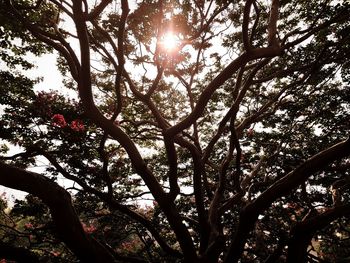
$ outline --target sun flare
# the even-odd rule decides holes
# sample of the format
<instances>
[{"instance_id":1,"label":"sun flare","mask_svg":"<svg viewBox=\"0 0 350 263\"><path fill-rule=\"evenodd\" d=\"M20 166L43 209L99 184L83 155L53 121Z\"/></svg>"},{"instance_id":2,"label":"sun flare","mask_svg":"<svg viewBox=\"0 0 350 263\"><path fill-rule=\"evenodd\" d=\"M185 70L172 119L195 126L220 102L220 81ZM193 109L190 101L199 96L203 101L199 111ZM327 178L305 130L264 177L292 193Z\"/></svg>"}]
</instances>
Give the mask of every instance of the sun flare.
<instances>
[{"instance_id":1,"label":"sun flare","mask_svg":"<svg viewBox=\"0 0 350 263\"><path fill-rule=\"evenodd\" d=\"M175 50L178 46L179 45L179 41L177 37L174 33L170 32L168 32L162 37L161 44L163 49L170 52Z\"/></svg>"}]
</instances>

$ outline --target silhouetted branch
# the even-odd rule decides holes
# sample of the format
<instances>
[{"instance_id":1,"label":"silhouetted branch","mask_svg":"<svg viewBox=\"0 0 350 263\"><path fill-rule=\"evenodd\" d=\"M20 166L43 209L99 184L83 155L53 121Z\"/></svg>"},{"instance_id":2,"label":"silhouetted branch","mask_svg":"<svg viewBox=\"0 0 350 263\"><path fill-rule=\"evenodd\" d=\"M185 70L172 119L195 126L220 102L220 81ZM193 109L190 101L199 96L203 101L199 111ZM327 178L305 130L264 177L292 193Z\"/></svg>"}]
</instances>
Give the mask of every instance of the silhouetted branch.
<instances>
[{"instance_id":1,"label":"silhouetted branch","mask_svg":"<svg viewBox=\"0 0 350 263\"><path fill-rule=\"evenodd\" d=\"M39 198L50 208L51 214L57 230L61 238L74 253L84 262L91 262L91 260L97 262L100 260L104 262L115 262L113 257L100 243L86 235L81 224L74 208L72 205L70 194L56 183L50 180L44 176L37 173L29 172L0 162L0 184L5 186L11 188L27 192Z\"/></svg>"}]
</instances>

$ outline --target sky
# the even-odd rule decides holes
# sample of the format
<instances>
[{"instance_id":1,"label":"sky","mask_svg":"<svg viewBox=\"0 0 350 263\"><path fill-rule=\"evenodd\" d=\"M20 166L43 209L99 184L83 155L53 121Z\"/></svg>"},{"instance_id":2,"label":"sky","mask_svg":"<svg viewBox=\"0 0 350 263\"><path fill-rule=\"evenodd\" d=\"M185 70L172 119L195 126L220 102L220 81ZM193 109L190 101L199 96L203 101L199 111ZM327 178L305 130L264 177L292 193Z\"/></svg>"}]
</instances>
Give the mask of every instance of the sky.
<instances>
[{"instance_id":1,"label":"sky","mask_svg":"<svg viewBox=\"0 0 350 263\"><path fill-rule=\"evenodd\" d=\"M55 53L50 54L46 54L40 57L36 57L33 55L27 55L28 60L36 66L33 69L25 71L21 71L21 73L32 79L38 78L42 78L42 81L35 85L35 91L37 92L43 90L47 91L52 90L58 90L65 95L76 98L77 94L71 90L65 89L62 81L62 77L56 66L56 61L57 53L53 52ZM175 36L168 33L164 35L162 46L171 53L178 43L176 43L177 39ZM0 194L6 191L6 195L11 204L13 199L11 196L22 199L26 194L26 193L19 191L0 186ZM41 162L39 159L39 166L29 170L40 173L44 171L46 164L44 158ZM24 150L14 146L10 146L10 150L7 155L9 156ZM65 19L61 26L69 27L74 31L73 26L70 21ZM65 186L70 185L64 178L58 180L58 183ZM74 48L78 49L78 46L74 39L71 44ZM135 3L131 0L130 7L132 10L135 6ZM143 71L139 73L143 76ZM146 69L150 72L151 72L151 69ZM153 75L156 75L156 72L153 72ZM141 152L144 149L140 149Z\"/></svg>"},{"instance_id":2,"label":"sky","mask_svg":"<svg viewBox=\"0 0 350 263\"><path fill-rule=\"evenodd\" d=\"M56 56L53 52L53 54L47 54L40 57L28 56L29 61L36 65L33 69L26 71L20 72L32 79L39 77L43 77L43 80L35 86L35 91L44 90L49 90L51 89L56 90L63 86L62 82L62 78L60 73L57 68L56 63ZM0 184L0 194L7 199L9 206L12 206L15 198L19 199L23 199L27 194L26 192L20 191L2 186ZM10 149L6 156L10 156L17 153L22 151L21 147L7 145ZM42 164L35 168L31 169L29 168L28 170L39 173L45 170L40 166L46 164L42 162ZM63 183L63 179L59 179L57 183Z\"/></svg>"}]
</instances>

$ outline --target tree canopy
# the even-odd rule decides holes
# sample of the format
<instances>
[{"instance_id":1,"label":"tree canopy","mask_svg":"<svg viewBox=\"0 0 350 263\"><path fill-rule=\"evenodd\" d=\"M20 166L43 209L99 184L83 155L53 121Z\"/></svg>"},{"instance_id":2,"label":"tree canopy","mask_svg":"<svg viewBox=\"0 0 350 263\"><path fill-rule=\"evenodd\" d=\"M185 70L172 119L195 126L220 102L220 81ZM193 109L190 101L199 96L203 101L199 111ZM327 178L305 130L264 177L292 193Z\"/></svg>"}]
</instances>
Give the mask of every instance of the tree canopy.
<instances>
[{"instance_id":1,"label":"tree canopy","mask_svg":"<svg viewBox=\"0 0 350 263\"><path fill-rule=\"evenodd\" d=\"M350 251L350 202L350 138L350 41L349 2L330 0L317 1L251 0L242 1L204 0L89 1L85 0L1 0L0 5L0 139L0 185L27 192L26 200L16 200L13 207L8 207L4 195L0 204L0 258L22 262L281 262L347 262ZM40 79L34 79L24 73L35 66L30 60L31 56L42 56L51 52L57 53L57 66L62 75L56 86L40 90L35 88ZM65 95L67 90L78 97Z\"/></svg>"}]
</instances>

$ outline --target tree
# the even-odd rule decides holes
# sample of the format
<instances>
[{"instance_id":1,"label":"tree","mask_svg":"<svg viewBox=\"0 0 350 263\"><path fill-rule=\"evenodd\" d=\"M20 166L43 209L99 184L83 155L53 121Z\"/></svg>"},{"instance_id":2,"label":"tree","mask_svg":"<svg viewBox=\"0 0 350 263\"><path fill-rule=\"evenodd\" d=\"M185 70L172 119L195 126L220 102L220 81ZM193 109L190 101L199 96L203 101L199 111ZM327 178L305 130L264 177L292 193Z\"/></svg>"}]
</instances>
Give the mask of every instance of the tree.
<instances>
[{"instance_id":1,"label":"tree","mask_svg":"<svg viewBox=\"0 0 350 263\"><path fill-rule=\"evenodd\" d=\"M36 234L33 242L11 242L8 236L21 231L17 225L3 224L5 246L25 251L24 256L68 262L78 259L85 262L302 262L325 259L342 260L332 252L330 240L345 245L349 234L347 217L350 213L349 197L350 114L349 69L350 41L348 14L350 6L346 1L211 1L111 1L1 0L2 60L10 69L1 71L0 102L2 106L0 132L4 145L0 165L0 184L30 193L26 201L18 201L9 215L14 221L27 220L31 225L24 230ZM39 55L54 50L58 53L58 64L65 87L77 92L80 100L76 101L55 90L34 92L35 81L9 70L22 65L25 69L31 66L24 56L29 52ZM44 161L48 163L45 171L40 173L27 170ZM17 144L18 153L6 156L6 149ZM62 176L74 185L60 185L55 181ZM11 252L0 256L11 259ZM54 255L45 252L56 248ZM311 248L316 241L318 248ZM23 47L16 46L22 40Z\"/></svg>"}]
</instances>

